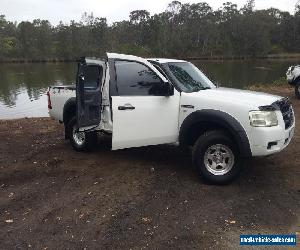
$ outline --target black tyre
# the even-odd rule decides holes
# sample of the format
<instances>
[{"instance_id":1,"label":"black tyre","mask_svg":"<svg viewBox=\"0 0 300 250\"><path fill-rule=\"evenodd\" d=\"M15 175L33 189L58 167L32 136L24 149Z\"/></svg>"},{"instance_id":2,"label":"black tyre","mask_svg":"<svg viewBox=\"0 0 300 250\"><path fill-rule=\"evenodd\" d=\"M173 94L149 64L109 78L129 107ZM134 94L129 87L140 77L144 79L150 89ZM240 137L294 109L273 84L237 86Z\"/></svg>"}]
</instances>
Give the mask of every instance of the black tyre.
<instances>
[{"instance_id":1,"label":"black tyre","mask_svg":"<svg viewBox=\"0 0 300 250\"><path fill-rule=\"evenodd\" d=\"M229 136L225 132L217 130L209 131L200 136L196 142L193 149L193 162L200 176L209 182L215 184L224 184L228 183L234 179L239 174L241 167L242 163L242 159L240 158L238 150L235 144Z\"/></svg>"},{"instance_id":2,"label":"black tyre","mask_svg":"<svg viewBox=\"0 0 300 250\"><path fill-rule=\"evenodd\" d=\"M300 81L298 81L295 85L295 94L298 99L300 99Z\"/></svg>"},{"instance_id":3,"label":"black tyre","mask_svg":"<svg viewBox=\"0 0 300 250\"><path fill-rule=\"evenodd\" d=\"M91 150L96 143L97 139L97 135L96 131L88 132L79 132L75 130L77 129L76 122L76 117L73 117L69 122L67 126L68 126L67 132L68 130L70 142L73 148L78 151L86 151Z\"/></svg>"}]
</instances>

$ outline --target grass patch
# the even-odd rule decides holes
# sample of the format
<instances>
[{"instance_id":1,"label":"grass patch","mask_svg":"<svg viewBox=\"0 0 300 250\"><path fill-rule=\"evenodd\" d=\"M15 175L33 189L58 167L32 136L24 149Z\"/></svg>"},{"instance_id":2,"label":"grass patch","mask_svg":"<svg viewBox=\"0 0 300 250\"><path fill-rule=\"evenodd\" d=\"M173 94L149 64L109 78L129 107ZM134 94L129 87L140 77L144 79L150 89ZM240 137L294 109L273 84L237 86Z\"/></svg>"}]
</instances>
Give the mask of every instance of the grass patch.
<instances>
[{"instance_id":1,"label":"grass patch","mask_svg":"<svg viewBox=\"0 0 300 250\"><path fill-rule=\"evenodd\" d=\"M291 88L291 87L287 82L285 78L286 77L282 77L278 79L269 84L261 83L257 83L251 84L245 87L245 89L255 91L262 91L275 89L282 88Z\"/></svg>"}]
</instances>

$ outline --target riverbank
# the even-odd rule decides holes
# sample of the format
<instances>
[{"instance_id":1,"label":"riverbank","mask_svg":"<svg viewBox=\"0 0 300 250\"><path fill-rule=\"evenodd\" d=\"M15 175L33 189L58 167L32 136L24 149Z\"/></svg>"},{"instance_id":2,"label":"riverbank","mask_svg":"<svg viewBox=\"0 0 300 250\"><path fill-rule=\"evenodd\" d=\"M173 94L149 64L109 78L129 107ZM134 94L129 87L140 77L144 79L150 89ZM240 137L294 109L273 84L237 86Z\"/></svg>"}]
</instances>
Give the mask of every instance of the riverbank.
<instances>
[{"instance_id":1,"label":"riverbank","mask_svg":"<svg viewBox=\"0 0 300 250\"><path fill-rule=\"evenodd\" d=\"M284 77L282 77L278 79L269 84L259 83L254 83L244 87L244 89L253 91L257 91L271 93L283 96L290 96L293 92L294 94L294 87L288 84L286 78ZM292 95L291 98L294 98Z\"/></svg>"},{"instance_id":2,"label":"riverbank","mask_svg":"<svg viewBox=\"0 0 300 250\"><path fill-rule=\"evenodd\" d=\"M99 137L98 145L93 152L81 153L73 151L68 142L64 140L64 130L62 125L49 118L33 118L29 119L5 120L0 121L0 199L0 241L3 249L29 248L38 249L131 249L234 249L239 247L239 234L279 234L300 232L300 150L300 127L296 126L295 135L290 145L282 153L267 157L254 159L247 161L240 177L230 185L224 186L207 185L199 180L191 166L190 154L174 146L164 145L114 151L110 151L109 137ZM300 118L300 103L287 86L265 91L289 97L293 104L297 122Z\"/></svg>"}]
</instances>

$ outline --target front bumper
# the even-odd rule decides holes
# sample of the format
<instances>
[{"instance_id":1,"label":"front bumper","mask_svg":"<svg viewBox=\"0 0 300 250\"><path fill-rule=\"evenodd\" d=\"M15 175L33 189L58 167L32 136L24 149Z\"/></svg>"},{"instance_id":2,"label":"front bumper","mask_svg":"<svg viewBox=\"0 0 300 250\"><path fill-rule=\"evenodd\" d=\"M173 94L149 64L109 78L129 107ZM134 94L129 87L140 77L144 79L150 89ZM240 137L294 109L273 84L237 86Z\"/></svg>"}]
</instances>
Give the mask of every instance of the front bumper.
<instances>
[{"instance_id":1,"label":"front bumper","mask_svg":"<svg viewBox=\"0 0 300 250\"><path fill-rule=\"evenodd\" d=\"M284 114L280 111L275 111L278 119L278 125L273 127L252 127L250 134L249 140L252 156L260 156L269 155L277 153L281 151L288 146L292 139L294 135L295 127L295 115L292 106L287 113L286 109ZM287 116L289 111L291 116Z\"/></svg>"},{"instance_id":2,"label":"front bumper","mask_svg":"<svg viewBox=\"0 0 300 250\"><path fill-rule=\"evenodd\" d=\"M280 124L274 127L263 127L253 128L252 134L250 142L250 146L252 154L252 156L264 156L273 154L281 151L288 146L292 139L294 134L295 126L295 121L292 126L285 130L284 125Z\"/></svg>"}]
</instances>

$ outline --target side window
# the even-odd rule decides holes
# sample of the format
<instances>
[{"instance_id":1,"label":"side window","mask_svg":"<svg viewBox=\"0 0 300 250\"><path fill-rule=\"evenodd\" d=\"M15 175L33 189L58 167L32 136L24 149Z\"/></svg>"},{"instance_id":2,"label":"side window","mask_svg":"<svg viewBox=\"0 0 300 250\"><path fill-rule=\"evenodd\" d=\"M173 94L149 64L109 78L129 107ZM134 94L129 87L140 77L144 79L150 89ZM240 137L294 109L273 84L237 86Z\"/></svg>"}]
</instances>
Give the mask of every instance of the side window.
<instances>
[{"instance_id":1,"label":"side window","mask_svg":"<svg viewBox=\"0 0 300 250\"><path fill-rule=\"evenodd\" d=\"M117 82L118 94L121 96L145 96L149 95L154 96L164 96L164 85L161 79L150 69L146 66L142 64L137 62L123 61L115 61L115 65L117 78Z\"/></svg>"},{"instance_id":2,"label":"side window","mask_svg":"<svg viewBox=\"0 0 300 250\"><path fill-rule=\"evenodd\" d=\"M96 65L86 65L83 70L84 78L85 76L84 87L87 89L93 89L97 88L100 83L102 76L102 69L100 66Z\"/></svg>"}]
</instances>

